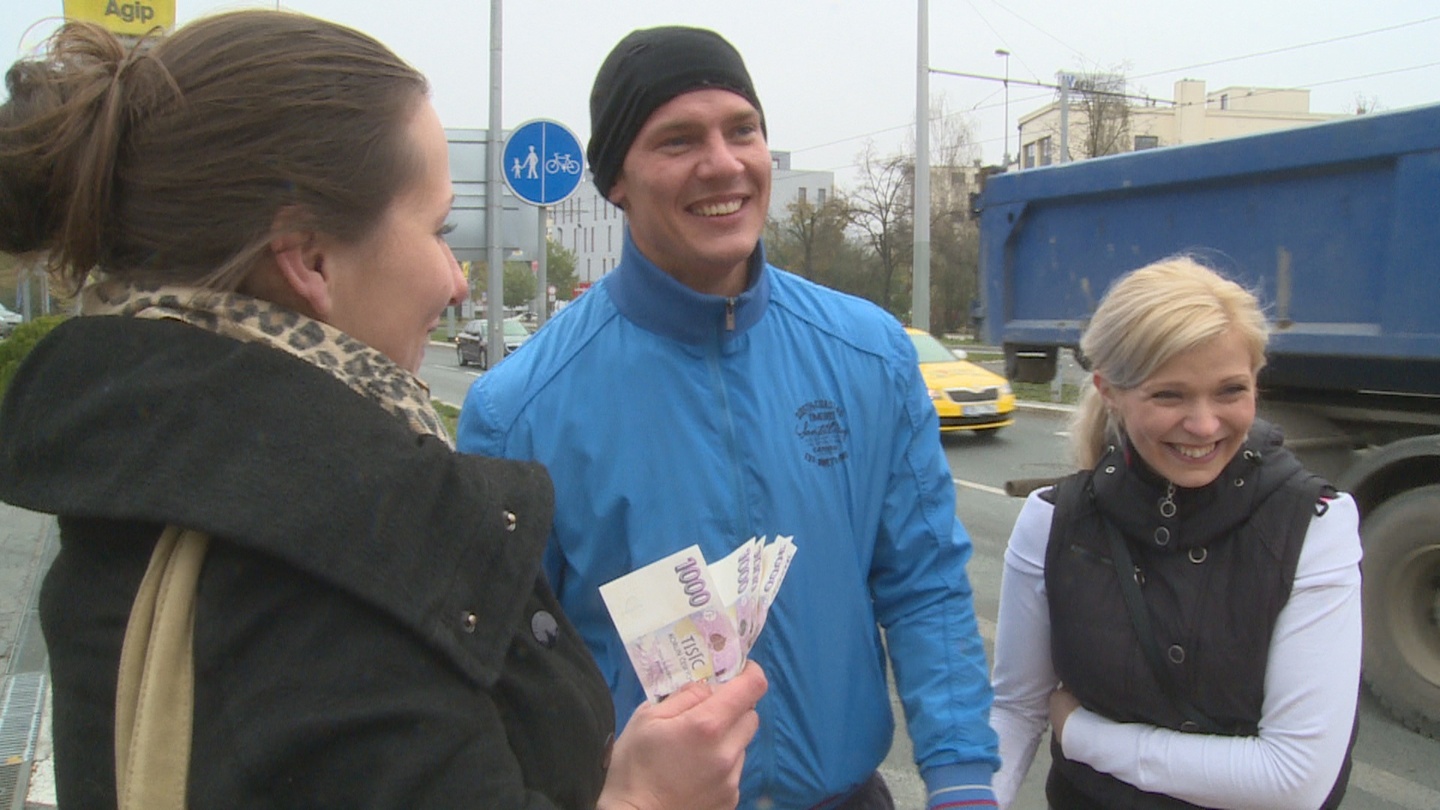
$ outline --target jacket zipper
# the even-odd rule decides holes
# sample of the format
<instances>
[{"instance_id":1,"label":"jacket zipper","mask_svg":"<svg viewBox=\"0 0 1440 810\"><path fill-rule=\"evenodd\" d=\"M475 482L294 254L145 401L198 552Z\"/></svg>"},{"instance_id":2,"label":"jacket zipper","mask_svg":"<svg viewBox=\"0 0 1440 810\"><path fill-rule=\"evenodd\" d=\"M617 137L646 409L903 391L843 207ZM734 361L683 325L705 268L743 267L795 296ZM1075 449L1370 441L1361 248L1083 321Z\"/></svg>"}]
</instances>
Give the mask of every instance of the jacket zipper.
<instances>
[{"instance_id":1,"label":"jacket zipper","mask_svg":"<svg viewBox=\"0 0 1440 810\"><path fill-rule=\"evenodd\" d=\"M723 335L713 343L707 354L713 382L716 388L718 402L726 427L725 441L730 464L731 486L737 499L737 515L741 536L732 540L737 543L754 533L747 507L748 501L744 495L744 456L737 433L728 390L725 385L722 360L725 341ZM725 303L724 331L731 334L735 329L735 297L726 297Z\"/></svg>"}]
</instances>

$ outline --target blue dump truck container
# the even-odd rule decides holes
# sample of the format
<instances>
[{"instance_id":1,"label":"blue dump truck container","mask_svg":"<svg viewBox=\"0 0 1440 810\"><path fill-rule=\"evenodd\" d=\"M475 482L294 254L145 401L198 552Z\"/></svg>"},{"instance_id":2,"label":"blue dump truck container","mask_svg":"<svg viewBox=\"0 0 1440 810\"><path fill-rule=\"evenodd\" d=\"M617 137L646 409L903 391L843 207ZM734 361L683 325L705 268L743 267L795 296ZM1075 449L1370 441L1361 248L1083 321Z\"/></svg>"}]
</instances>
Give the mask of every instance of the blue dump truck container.
<instances>
[{"instance_id":1,"label":"blue dump truck container","mask_svg":"<svg viewBox=\"0 0 1440 810\"><path fill-rule=\"evenodd\" d=\"M1365 677L1377 696L1410 726L1433 736L1440 732L1440 104L1201 144L1162 148L989 177L979 199L981 288L987 341L1004 346L1008 375L1021 383L1051 380L1059 351L1076 347L1087 320L1111 282L1125 272L1176 253L1189 253L1259 293L1273 329L1267 365L1260 378L1262 413L1285 429L1289 442L1309 465L1354 494L1362 510L1365 551Z\"/></svg>"}]
</instances>

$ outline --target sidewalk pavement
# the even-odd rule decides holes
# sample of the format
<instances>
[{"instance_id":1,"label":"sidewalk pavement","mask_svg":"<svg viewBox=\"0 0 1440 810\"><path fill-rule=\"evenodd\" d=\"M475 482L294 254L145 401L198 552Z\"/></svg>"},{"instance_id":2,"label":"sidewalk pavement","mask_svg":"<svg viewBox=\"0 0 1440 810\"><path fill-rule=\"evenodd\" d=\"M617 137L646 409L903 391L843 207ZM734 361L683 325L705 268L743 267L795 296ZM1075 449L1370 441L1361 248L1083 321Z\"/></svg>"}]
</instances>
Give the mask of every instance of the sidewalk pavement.
<instances>
[{"instance_id":1,"label":"sidewalk pavement","mask_svg":"<svg viewBox=\"0 0 1440 810\"><path fill-rule=\"evenodd\" d=\"M1074 413L1076 406L1067 404L1048 402L1025 400L1017 400L1016 405L1017 409L1025 410L1048 411L1062 413Z\"/></svg>"}]
</instances>

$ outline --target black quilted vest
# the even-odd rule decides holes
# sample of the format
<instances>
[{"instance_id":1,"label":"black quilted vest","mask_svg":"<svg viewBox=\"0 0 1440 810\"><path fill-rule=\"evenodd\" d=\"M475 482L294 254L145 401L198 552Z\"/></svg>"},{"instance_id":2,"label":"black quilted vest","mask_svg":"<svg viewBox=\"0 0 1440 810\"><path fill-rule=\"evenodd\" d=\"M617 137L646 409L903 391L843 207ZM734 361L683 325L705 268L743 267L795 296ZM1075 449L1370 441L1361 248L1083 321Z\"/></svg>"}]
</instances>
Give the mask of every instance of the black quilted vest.
<instances>
[{"instance_id":1,"label":"black quilted vest","mask_svg":"<svg viewBox=\"0 0 1440 810\"><path fill-rule=\"evenodd\" d=\"M1129 547L1157 643L1179 694L1231 735L1256 735L1261 712L1268 648L1278 614L1288 600L1305 535L1306 516L1315 514L1317 491L1329 487L1307 472L1287 449L1279 430L1257 419L1243 448L1213 483L1198 489L1172 488L1130 450L1110 447L1094 469L1065 478L1046 497L1056 502L1045 565L1055 672L1086 708L1117 722L1136 722L1189 731L1181 711L1170 701L1147 663L1120 589L1103 522L1119 528ZM1046 793L1054 810L1196 807L1172 797L1143 792L1125 782L1068 759L1052 740L1052 767ZM1325 807L1338 807L1349 773L1349 754Z\"/></svg>"}]
</instances>

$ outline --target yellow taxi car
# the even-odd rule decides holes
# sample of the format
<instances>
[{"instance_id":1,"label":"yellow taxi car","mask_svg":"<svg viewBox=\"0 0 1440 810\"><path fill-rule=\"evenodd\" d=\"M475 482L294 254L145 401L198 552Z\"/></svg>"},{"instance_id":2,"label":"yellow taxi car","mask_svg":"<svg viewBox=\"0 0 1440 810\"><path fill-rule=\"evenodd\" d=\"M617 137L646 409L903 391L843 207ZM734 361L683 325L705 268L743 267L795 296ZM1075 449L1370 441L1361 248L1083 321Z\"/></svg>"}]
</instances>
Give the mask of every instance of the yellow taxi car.
<instances>
[{"instance_id":1,"label":"yellow taxi car","mask_svg":"<svg viewBox=\"0 0 1440 810\"><path fill-rule=\"evenodd\" d=\"M963 350L951 350L930 334L922 330L906 328L917 351L920 370L938 413L942 435L970 431L982 436L993 436L999 429L1014 424L1015 399L1010 385L1004 377L966 360Z\"/></svg>"}]
</instances>

